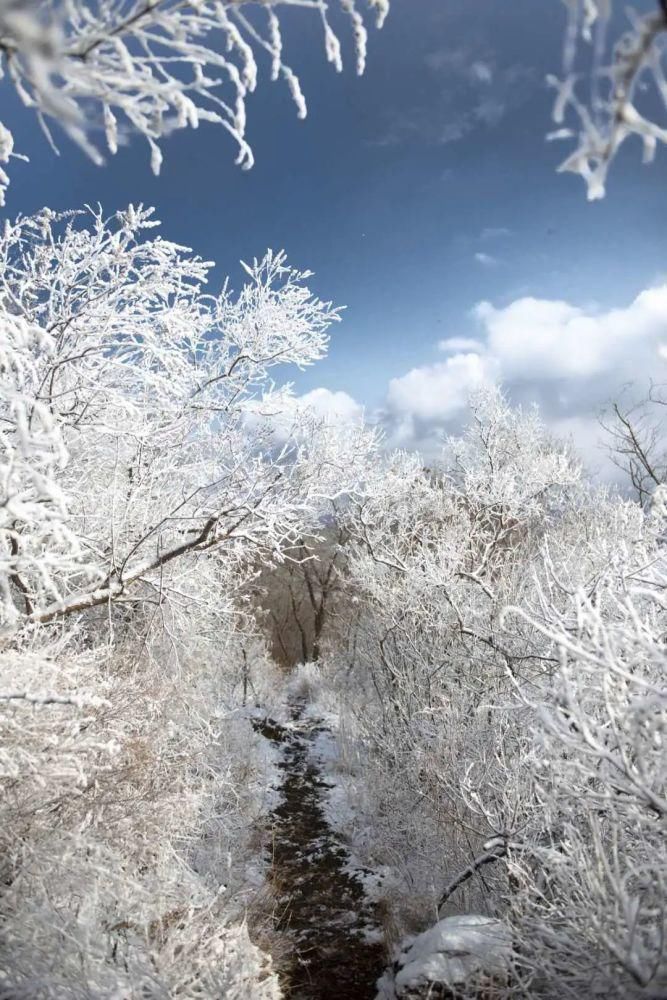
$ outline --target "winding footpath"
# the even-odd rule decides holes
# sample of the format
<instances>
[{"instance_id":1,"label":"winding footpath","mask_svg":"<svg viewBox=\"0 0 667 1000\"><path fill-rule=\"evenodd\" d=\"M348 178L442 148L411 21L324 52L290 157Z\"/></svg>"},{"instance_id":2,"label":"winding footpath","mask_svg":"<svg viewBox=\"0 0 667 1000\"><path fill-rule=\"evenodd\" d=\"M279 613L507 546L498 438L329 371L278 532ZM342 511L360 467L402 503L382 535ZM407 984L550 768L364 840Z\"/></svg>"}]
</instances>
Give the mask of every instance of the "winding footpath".
<instances>
[{"instance_id":1,"label":"winding footpath","mask_svg":"<svg viewBox=\"0 0 667 1000\"><path fill-rule=\"evenodd\" d=\"M292 723L284 726L269 719L255 721L256 729L280 749L279 766L284 776L281 791L282 800L273 813L272 878L278 902L276 927L294 941L294 958L283 982L284 994L292 1000L373 1000L376 994L375 984L383 969L384 955L382 946L373 939L372 931L376 928L372 904L366 896L361 880L349 867L349 854L327 821L323 801L328 786L312 752L316 738L327 729L319 720L304 719L302 702L292 706Z\"/></svg>"}]
</instances>

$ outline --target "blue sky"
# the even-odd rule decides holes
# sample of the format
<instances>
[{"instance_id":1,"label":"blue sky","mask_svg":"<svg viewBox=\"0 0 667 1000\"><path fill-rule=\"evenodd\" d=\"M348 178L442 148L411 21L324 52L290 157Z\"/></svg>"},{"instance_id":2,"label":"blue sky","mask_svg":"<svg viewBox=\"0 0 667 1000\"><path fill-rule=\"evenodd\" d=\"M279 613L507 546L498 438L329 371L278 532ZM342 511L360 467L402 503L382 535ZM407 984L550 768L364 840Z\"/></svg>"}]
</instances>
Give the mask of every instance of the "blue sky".
<instances>
[{"instance_id":1,"label":"blue sky","mask_svg":"<svg viewBox=\"0 0 667 1000\"><path fill-rule=\"evenodd\" d=\"M225 133L210 126L174 135L166 144L161 177L151 176L147 149L139 138L99 169L63 137L55 159L35 123L4 84L4 119L14 132L17 151L29 154L30 164L14 163L5 212L11 216L43 206L62 208L100 201L109 211L139 201L156 206L166 237L188 244L240 282L237 260L284 246L293 264L314 270L317 293L348 306L343 323L334 330L329 359L297 378L297 392L321 387L346 393L373 412L379 408L396 443L420 443L457 415L458 389L482 367L486 377L503 378L515 398L539 400L556 428L586 437L575 421L586 422L602 399L627 379L660 375L662 300L636 306L648 331L639 346L625 330L636 325L632 302L641 291L660 284L665 274L665 156L642 168L639 148L630 145L613 167L606 200L589 205L580 179L554 172L566 148L545 142L552 97L544 82L547 73L559 71L564 14L559 0L395 0L382 33L371 32L366 76L357 78L348 37L346 71L338 76L324 60L319 22L306 13L284 15L286 53L302 82L309 106L309 118L298 122L284 84L263 80L249 102L249 131L257 165L248 173L234 167L234 148ZM535 308L553 337L571 344L588 335L605 343L605 322L616 323L613 359L549 371L551 340L531 366L507 358L507 324L515 320L514 302L561 300L580 312L564 315ZM474 362L478 348L462 341L494 339L496 355ZM434 398L410 414L409 388L419 397L425 385ZM529 309L516 336L531 337L532 314ZM482 300L492 304L494 312L475 309ZM626 310L615 321L611 308Z\"/></svg>"}]
</instances>

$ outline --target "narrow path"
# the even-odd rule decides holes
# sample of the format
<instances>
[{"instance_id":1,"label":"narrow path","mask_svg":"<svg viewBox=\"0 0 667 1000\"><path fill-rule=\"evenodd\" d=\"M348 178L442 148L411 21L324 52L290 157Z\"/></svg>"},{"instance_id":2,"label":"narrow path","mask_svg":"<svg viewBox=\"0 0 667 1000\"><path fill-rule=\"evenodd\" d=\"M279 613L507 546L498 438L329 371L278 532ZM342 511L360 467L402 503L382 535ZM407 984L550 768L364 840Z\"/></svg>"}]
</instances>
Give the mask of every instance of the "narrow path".
<instances>
[{"instance_id":1,"label":"narrow path","mask_svg":"<svg viewBox=\"0 0 667 1000\"><path fill-rule=\"evenodd\" d=\"M310 752L314 741L325 728L320 722L303 719L303 703L293 707L293 726L283 726L268 719L255 722L257 729L281 749L280 767L284 774L281 803L273 812L272 876L279 903L277 927L294 941L294 960L282 988L291 1000L374 1000L375 984L383 969L384 956L381 944L369 942L366 932L374 928L372 905L366 897L361 881L346 869L347 851L327 822L323 807L323 795L327 785Z\"/></svg>"}]
</instances>

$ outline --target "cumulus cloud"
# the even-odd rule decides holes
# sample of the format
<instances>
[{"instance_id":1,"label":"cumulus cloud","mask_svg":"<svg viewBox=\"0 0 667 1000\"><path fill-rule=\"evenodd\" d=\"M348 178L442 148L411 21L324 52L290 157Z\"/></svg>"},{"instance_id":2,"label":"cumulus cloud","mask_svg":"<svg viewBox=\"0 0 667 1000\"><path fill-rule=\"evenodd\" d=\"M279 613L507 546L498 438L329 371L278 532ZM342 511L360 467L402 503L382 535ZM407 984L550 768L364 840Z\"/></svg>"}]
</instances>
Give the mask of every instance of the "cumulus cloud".
<instances>
[{"instance_id":1,"label":"cumulus cloud","mask_svg":"<svg viewBox=\"0 0 667 1000\"><path fill-rule=\"evenodd\" d=\"M659 350L667 341L667 285L642 291L626 308L597 312L587 311L563 301L522 298L499 310L486 301L475 306L474 314L486 330L488 351L500 360L505 378L582 378L627 367L635 369L656 361Z\"/></svg>"},{"instance_id":2,"label":"cumulus cloud","mask_svg":"<svg viewBox=\"0 0 667 1000\"><path fill-rule=\"evenodd\" d=\"M468 390L482 383L502 382L514 403L538 403L547 423L560 436L571 438L591 467L600 468L604 463L597 414L630 381L643 388L650 379L667 380L667 284L644 290L627 307L604 310L584 308L565 301L523 297L501 308L483 301L474 308L473 317L480 327L480 339L453 337L438 343L437 348L448 355L445 361L416 368L389 384L383 417L389 440L403 446L433 450L445 430L453 430L464 420Z\"/></svg>"},{"instance_id":3,"label":"cumulus cloud","mask_svg":"<svg viewBox=\"0 0 667 1000\"><path fill-rule=\"evenodd\" d=\"M427 452L436 447L442 430L464 411L469 393L479 386L496 380L495 364L492 358L471 352L453 354L444 361L432 365L415 368L400 377L392 379L389 384L381 417L390 444L402 447L417 447Z\"/></svg>"},{"instance_id":4,"label":"cumulus cloud","mask_svg":"<svg viewBox=\"0 0 667 1000\"><path fill-rule=\"evenodd\" d=\"M363 407L344 391L332 391L323 387L319 387L296 399L299 406L308 409L318 417L332 422L345 423L358 423L363 417Z\"/></svg>"},{"instance_id":5,"label":"cumulus cloud","mask_svg":"<svg viewBox=\"0 0 667 1000\"><path fill-rule=\"evenodd\" d=\"M363 422L365 409L345 391L332 391L324 387L318 387L298 397L290 392L280 391L263 398L250 401L246 406L244 424L249 431L261 430L269 435L272 442L277 445L281 445L290 438L299 422L299 415L306 412L317 421L350 426Z\"/></svg>"},{"instance_id":6,"label":"cumulus cloud","mask_svg":"<svg viewBox=\"0 0 667 1000\"><path fill-rule=\"evenodd\" d=\"M390 412L409 412L423 420L445 420L464 405L469 391L488 379L487 360L476 353L455 354L446 360L427 367L415 368L402 376L391 380L387 391L386 406Z\"/></svg>"},{"instance_id":7,"label":"cumulus cloud","mask_svg":"<svg viewBox=\"0 0 667 1000\"><path fill-rule=\"evenodd\" d=\"M613 470L600 444L601 432L597 416L610 399L618 398L624 385L634 381L641 392L650 380L667 381L667 283L641 292L624 308L607 309L585 308L565 301L522 297L501 308L482 301L472 310L472 320L478 324L480 337L454 336L438 341L437 348L445 357L434 363L416 367L389 381L382 406L371 418L383 427L388 446L420 449L428 458L438 453L444 433L456 433L466 421L469 392L481 385L502 384L513 404L538 404L545 422L558 437L572 440L591 470L603 478L611 478ZM350 426L363 418L363 407L347 393L319 387L299 397L278 394L271 400L254 402L248 422L270 421L275 439L286 438L304 408L319 418Z\"/></svg>"}]
</instances>

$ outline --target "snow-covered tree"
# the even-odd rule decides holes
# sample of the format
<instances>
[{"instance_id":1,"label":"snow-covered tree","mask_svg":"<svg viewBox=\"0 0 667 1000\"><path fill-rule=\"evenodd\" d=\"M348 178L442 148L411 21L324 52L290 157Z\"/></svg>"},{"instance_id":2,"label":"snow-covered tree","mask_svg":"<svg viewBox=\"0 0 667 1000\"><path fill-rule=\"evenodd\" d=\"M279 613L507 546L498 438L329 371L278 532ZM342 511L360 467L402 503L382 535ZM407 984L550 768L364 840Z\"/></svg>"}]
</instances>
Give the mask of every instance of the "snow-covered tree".
<instances>
[{"instance_id":1,"label":"snow-covered tree","mask_svg":"<svg viewBox=\"0 0 667 1000\"><path fill-rule=\"evenodd\" d=\"M155 234L151 211L133 207L106 220L100 210L56 215L48 211L6 226L0 245L0 321L5 333L0 361L0 611L2 619L0 654L0 992L23 998L110 995L277 997L277 982L266 959L248 939L244 873L253 825L266 809L266 765L248 720L233 715L234 704L263 696L272 668L245 596L259 565L288 558L339 495L355 495L376 442L363 428L323 425L270 377L277 366L310 364L323 355L336 310L307 290L308 273L291 269L280 252L245 266L247 281L236 295L227 283L217 296L203 290L211 265Z\"/></svg>"},{"instance_id":2,"label":"snow-covered tree","mask_svg":"<svg viewBox=\"0 0 667 1000\"><path fill-rule=\"evenodd\" d=\"M3 615L9 622L43 622L128 597L133 587L156 596L165 591L170 563L188 554L203 558L224 544L226 567L261 549L271 559L295 540L322 500L352 488L355 479L344 474L364 452L363 433L356 443L312 426L308 433L288 434L277 450L260 421L251 432L246 421L247 407L260 394L266 409L279 410L286 393L269 386L268 369L279 364L308 365L323 355L336 309L312 296L303 283L308 276L288 267L282 254L270 254L246 268L250 280L236 298L227 285L217 297L201 291L210 265L164 239L142 237L153 224L150 211L131 209L106 221L99 211L65 218L46 212L8 227L0 246L0 291L5 322L16 330L16 346L5 370L4 439L6 480L4 556L14 588L13 600L4 600Z\"/></svg>"},{"instance_id":3,"label":"snow-covered tree","mask_svg":"<svg viewBox=\"0 0 667 1000\"><path fill-rule=\"evenodd\" d=\"M516 692L531 711L534 746L527 757L539 819L508 852L516 890L511 906L521 936L530 936L530 972L544 982L547 996L657 996L664 992L667 976L665 886L667 859L664 846L667 812L667 696L664 643L665 609L664 511L654 511L646 521L635 504L618 504L615 521L607 519L617 534L589 535L587 548L597 553L595 574L581 577L581 562L591 565L583 544L564 560L544 551L545 570L532 602L506 614L530 619L558 657L558 666L546 682L531 688L517 681Z\"/></svg>"},{"instance_id":4,"label":"snow-covered tree","mask_svg":"<svg viewBox=\"0 0 667 1000\"><path fill-rule=\"evenodd\" d=\"M342 690L355 727L370 750L366 757L377 814L391 816L373 837L409 874L410 893L420 893L425 915L439 905L445 913L471 909L511 923L518 948L511 986L532 997L660 995L665 975L663 886L667 864L664 848L665 709L662 588L664 529L658 504L647 521L640 507L586 483L568 451L549 439L535 412L513 412L498 393L485 390L472 399L472 423L461 438L449 439L437 468L425 471L414 456L393 455L356 506L349 528L354 539L349 565L364 608L356 618L355 661Z\"/></svg>"},{"instance_id":5,"label":"snow-covered tree","mask_svg":"<svg viewBox=\"0 0 667 1000\"><path fill-rule=\"evenodd\" d=\"M606 441L610 459L623 474L625 479L624 485L630 486L639 503L645 507L651 503L664 504L664 491L667 480L667 454L665 450L665 427L664 416L667 399L664 386L651 383L645 396L639 399L635 387L629 387L623 395L611 405L601 418L601 424L606 433Z\"/></svg>"}]
</instances>

